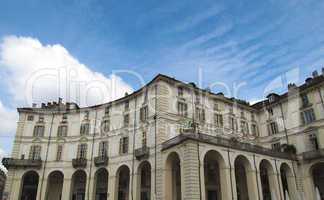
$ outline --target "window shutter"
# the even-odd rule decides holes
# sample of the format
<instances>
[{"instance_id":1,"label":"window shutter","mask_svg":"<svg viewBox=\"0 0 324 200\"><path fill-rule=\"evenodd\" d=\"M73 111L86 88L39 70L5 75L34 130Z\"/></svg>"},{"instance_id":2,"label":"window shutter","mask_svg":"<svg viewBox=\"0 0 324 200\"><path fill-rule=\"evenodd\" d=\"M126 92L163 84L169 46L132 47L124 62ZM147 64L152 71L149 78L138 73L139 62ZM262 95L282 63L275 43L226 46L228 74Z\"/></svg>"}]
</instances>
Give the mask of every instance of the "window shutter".
<instances>
[{"instance_id":1,"label":"window shutter","mask_svg":"<svg viewBox=\"0 0 324 200\"><path fill-rule=\"evenodd\" d=\"M34 146L31 146L30 148L29 155L29 159L33 159L33 156Z\"/></svg>"},{"instance_id":2,"label":"window shutter","mask_svg":"<svg viewBox=\"0 0 324 200\"><path fill-rule=\"evenodd\" d=\"M205 120L205 109L201 109L202 119L203 123Z\"/></svg>"},{"instance_id":3,"label":"window shutter","mask_svg":"<svg viewBox=\"0 0 324 200\"><path fill-rule=\"evenodd\" d=\"M120 138L119 147L119 154L122 154L124 152L122 151L123 149L122 150L123 144L123 138Z\"/></svg>"},{"instance_id":4,"label":"window shutter","mask_svg":"<svg viewBox=\"0 0 324 200\"><path fill-rule=\"evenodd\" d=\"M80 158L81 152L81 145L79 143L77 150L77 158Z\"/></svg>"},{"instance_id":5,"label":"window shutter","mask_svg":"<svg viewBox=\"0 0 324 200\"><path fill-rule=\"evenodd\" d=\"M128 153L129 139L130 138L126 137L124 142L125 142L124 146L125 144L125 150L124 148L125 152L123 153Z\"/></svg>"},{"instance_id":6,"label":"window shutter","mask_svg":"<svg viewBox=\"0 0 324 200\"><path fill-rule=\"evenodd\" d=\"M220 119L219 123L220 121L220 126L223 127L223 116L221 115L219 115L219 121Z\"/></svg>"},{"instance_id":7,"label":"window shutter","mask_svg":"<svg viewBox=\"0 0 324 200\"><path fill-rule=\"evenodd\" d=\"M272 135L271 127L270 122L268 125L267 123L268 135Z\"/></svg>"},{"instance_id":8,"label":"window shutter","mask_svg":"<svg viewBox=\"0 0 324 200\"><path fill-rule=\"evenodd\" d=\"M140 121L144 121L144 109L143 106L140 110Z\"/></svg>"}]
</instances>

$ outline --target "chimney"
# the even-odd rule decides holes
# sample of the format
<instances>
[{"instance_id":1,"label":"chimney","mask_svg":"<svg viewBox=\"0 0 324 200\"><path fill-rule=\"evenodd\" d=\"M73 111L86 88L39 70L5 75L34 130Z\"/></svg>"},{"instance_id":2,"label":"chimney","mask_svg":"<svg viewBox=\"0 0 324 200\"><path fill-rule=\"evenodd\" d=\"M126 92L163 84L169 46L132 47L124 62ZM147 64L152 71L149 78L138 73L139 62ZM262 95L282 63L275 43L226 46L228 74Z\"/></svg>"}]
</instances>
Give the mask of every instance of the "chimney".
<instances>
[{"instance_id":1,"label":"chimney","mask_svg":"<svg viewBox=\"0 0 324 200\"><path fill-rule=\"evenodd\" d=\"M297 87L295 83L289 83L288 86L288 90L295 89Z\"/></svg>"},{"instance_id":2,"label":"chimney","mask_svg":"<svg viewBox=\"0 0 324 200\"><path fill-rule=\"evenodd\" d=\"M305 82L306 84L310 84L312 80L312 79L313 78L310 77L306 78Z\"/></svg>"},{"instance_id":3,"label":"chimney","mask_svg":"<svg viewBox=\"0 0 324 200\"><path fill-rule=\"evenodd\" d=\"M312 74L313 78L317 77L318 75L318 74L317 70L313 71Z\"/></svg>"}]
</instances>

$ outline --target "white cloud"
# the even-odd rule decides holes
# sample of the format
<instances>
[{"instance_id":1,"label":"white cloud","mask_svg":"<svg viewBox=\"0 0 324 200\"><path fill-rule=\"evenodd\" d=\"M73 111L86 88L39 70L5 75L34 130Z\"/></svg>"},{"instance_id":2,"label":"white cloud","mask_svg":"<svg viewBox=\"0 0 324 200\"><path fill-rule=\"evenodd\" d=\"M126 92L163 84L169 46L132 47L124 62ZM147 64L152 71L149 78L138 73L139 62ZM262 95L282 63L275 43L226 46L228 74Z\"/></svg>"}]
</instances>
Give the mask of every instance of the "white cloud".
<instances>
[{"instance_id":1,"label":"white cloud","mask_svg":"<svg viewBox=\"0 0 324 200\"><path fill-rule=\"evenodd\" d=\"M1 126L0 133L0 137L3 136L14 135L16 128L16 124L18 117L16 110L6 108L0 100L0 116ZM1 150L0 148L0 152L1 154Z\"/></svg>"},{"instance_id":2,"label":"white cloud","mask_svg":"<svg viewBox=\"0 0 324 200\"><path fill-rule=\"evenodd\" d=\"M8 36L3 39L0 45L0 60L1 72L5 77L3 81L8 86L8 91L13 98L15 105L29 105L34 102L38 103L48 101L52 101L62 97L67 101L76 102L83 106L106 102L124 96L125 92L131 93L134 90L116 74L112 74L107 77L100 73L92 70L88 67L80 62L75 58L60 44L48 45L42 44L38 39L27 37Z\"/></svg>"}]
</instances>

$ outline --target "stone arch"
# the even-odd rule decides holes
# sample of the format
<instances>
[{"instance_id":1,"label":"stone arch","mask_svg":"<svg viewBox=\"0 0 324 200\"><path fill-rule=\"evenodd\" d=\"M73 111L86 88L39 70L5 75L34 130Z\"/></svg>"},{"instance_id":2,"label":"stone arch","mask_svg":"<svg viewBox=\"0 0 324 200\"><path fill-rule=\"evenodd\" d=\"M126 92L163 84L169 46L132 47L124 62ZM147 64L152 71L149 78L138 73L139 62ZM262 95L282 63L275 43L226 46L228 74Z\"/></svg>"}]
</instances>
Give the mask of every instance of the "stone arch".
<instances>
[{"instance_id":1,"label":"stone arch","mask_svg":"<svg viewBox=\"0 0 324 200\"><path fill-rule=\"evenodd\" d=\"M324 198L324 162L319 162L314 164L310 167L310 171L309 171L312 178L313 184L313 188L315 196L316 197L320 197L321 200L323 200Z\"/></svg>"},{"instance_id":2,"label":"stone arch","mask_svg":"<svg viewBox=\"0 0 324 200\"><path fill-rule=\"evenodd\" d=\"M100 168L95 172L94 177L94 196L95 194L94 199L97 200L106 200L108 195L108 178L109 174L106 168Z\"/></svg>"},{"instance_id":3,"label":"stone arch","mask_svg":"<svg viewBox=\"0 0 324 200\"><path fill-rule=\"evenodd\" d=\"M83 170L76 170L72 176L71 187L71 193L70 198L71 196L72 200L78 199L79 200L83 200L85 199L87 179L87 175L85 171Z\"/></svg>"},{"instance_id":4,"label":"stone arch","mask_svg":"<svg viewBox=\"0 0 324 200\"><path fill-rule=\"evenodd\" d=\"M165 198L167 200L180 200L182 199L182 195L181 166L181 162L179 154L176 152L172 152L170 153L169 153L166 160L165 169L165 192L164 190Z\"/></svg>"},{"instance_id":5,"label":"stone arch","mask_svg":"<svg viewBox=\"0 0 324 200\"><path fill-rule=\"evenodd\" d=\"M259 169L260 175L261 185L263 200L279 199L279 192L281 192L277 190L277 186L278 184L276 175L273 167L270 161L266 159L262 159L259 165Z\"/></svg>"},{"instance_id":6,"label":"stone arch","mask_svg":"<svg viewBox=\"0 0 324 200\"><path fill-rule=\"evenodd\" d=\"M227 193L226 176L226 171L225 173L226 166L225 161L223 157L218 151L214 150L209 150L209 151L205 153L203 161L204 169L204 193L205 199L228 199Z\"/></svg>"},{"instance_id":7,"label":"stone arch","mask_svg":"<svg viewBox=\"0 0 324 200\"><path fill-rule=\"evenodd\" d=\"M130 192L129 193L130 185L130 170L128 166L126 165L121 165L118 169L116 173L116 188L115 193L117 194L116 197L117 200L128 200Z\"/></svg>"},{"instance_id":8,"label":"stone arch","mask_svg":"<svg viewBox=\"0 0 324 200\"><path fill-rule=\"evenodd\" d=\"M234 163L236 184L237 198L238 200L253 199L255 194L257 194L257 191L255 191L254 182L255 184L255 176L251 173L253 172L251 163L250 162L246 157L242 155L238 155L235 159Z\"/></svg>"},{"instance_id":9,"label":"stone arch","mask_svg":"<svg viewBox=\"0 0 324 200\"><path fill-rule=\"evenodd\" d=\"M31 170L33 171L28 171L23 175L21 180L22 180L21 186L20 197L19 199L22 200L28 199L29 200L36 200L39 181L39 174L35 171Z\"/></svg>"},{"instance_id":10,"label":"stone arch","mask_svg":"<svg viewBox=\"0 0 324 200\"><path fill-rule=\"evenodd\" d=\"M288 164L284 162L280 166L280 174L282 185L282 189L284 197L285 200L287 197L287 195L289 195L289 199L294 199L292 198L296 197L297 192L295 182L295 178L293 172L291 168Z\"/></svg>"},{"instance_id":11,"label":"stone arch","mask_svg":"<svg viewBox=\"0 0 324 200\"><path fill-rule=\"evenodd\" d=\"M143 200L147 200L151 199L151 190L152 186L151 181L151 164L147 161L142 161L138 167L137 174L137 194L136 192L137 199Z\"/></svg>"},{"instance_id":12,"label":"stone arch","mask_svg":"<svg viewBox=\"0 0 324 200\"><path fill-rule=\"evenodd\" d=\"M64 175L61 171L57 170L50 172L48 176L46 194L46 199L49 200L56 200L61 199L64 180Z\"/></svg>"}]
</instances>

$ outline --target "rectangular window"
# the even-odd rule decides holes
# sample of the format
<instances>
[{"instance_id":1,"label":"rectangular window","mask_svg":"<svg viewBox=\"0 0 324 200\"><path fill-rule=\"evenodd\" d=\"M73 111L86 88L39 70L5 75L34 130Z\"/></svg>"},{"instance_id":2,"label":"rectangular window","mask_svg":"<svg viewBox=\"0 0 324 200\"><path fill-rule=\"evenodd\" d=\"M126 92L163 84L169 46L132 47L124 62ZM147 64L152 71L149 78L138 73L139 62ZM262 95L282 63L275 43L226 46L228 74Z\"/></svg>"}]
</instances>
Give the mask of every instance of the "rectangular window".
<instances>
[{"instance_id":1,"label":"rectangular window","mask_svg":"<svg viewBox=\"0 0 324 200\"><path fill-rule=\"evenodd\" d=\"M86 159L87 155L87 144L79 144L78 147L77 158L81 159L79 158Z\"/></svg>"},{"instance_id":2,"label":"rectangular window","mask_svg":"<svg viewBox=\"0 0 324 200\"><path fill-rule=\"evenodd\" d=\"M29 155L29 159L34 160L40 160L41 158L41 146L39 145L34 145L32 146L31 146Z\"/></svg>"},{"instance_id":3,"label":"rectangular window","mask_svg":"<svg viewBox=\"0 0 324 200\"><path fill-rule=\"evenodd\" d=\"M39 120L37 121L41 122L44 122L44 115L42 114L39 115Z\"/></svg>"},{"instance_id":4,"label":"rectangular window","mask_svg":"<svg viewBox=\"0 0 324 200\"><path fill-rule=\"evenodd\" d=\"M128 144L129 140L128 137L124 137L120 139L120 154L123 154L128 153Z\"/></svg>"},{"instance_id":5,"label":"rectangular window","mask_svg":"<svg viewBox=\"0 0 324 200\"><path fill-rule=\"evenodd\" d=\"M306 110L301 113L301 116L303 124L308 124L314 122L316 119L315 114L313 108Z\"/></svg>"},{"instance_id":6,"label":"rectangular window","mask_svg":"<svg viewBox=\"0 0 324 200\"><path fill-rule=\"evenodd\" d=\"M231 130L237 130L237 126L238 128L237 124L237 120L233 117L229 117L229 125Z\"/></svg>"},{"instance_id":7,"label":"rectangular window","mask_svg":"<svg viewBox=\"0 0 324 200\"><path fill-rule=\"evenodd\" d=\"M60 125L58 128L57 136L59 137L63 137L67 136L67 132L68 128L67 125Z\"/></svg>"},{"instance_id":8,"label":"rectangular window","mask_svg":"<svg viewBox=\"0 0 324 200\"><path fill-rule=\"evenodd\" d=\"M104 157L108 156L108 143L107 141L103 141L99 143L99 157Z\"/></svg>"},{"instance_id":9,"label":"rectangular window","mask_svg":"<svg viewBox=\"0 0 324 200\"><path fill-rule=\"evenodd\" d=\"M196 117L199 122L205 122L205 110L201 108L196 107Z\"/></svg>"},{"instance_id":10,"label":"rectangular window","mask_svg":"<svg viewBox=\"0 0 324 200\"><path fill-rule=\"evenodd\" d=\"M279 131L278 132L278 127L276 122L272 122L268 124L268 129L269 135L273 135L278 133Z\"/></svg>"},{"instance_id":11,"label":"rectangular window","mask_svg":"<svg viewBox=\"0 0 324 200\"><path fill-rule=\"evenodd\" d=\"M243 110L242 110L240 114L241 116L241 118L245 118L245 114Z\"/></svg>"},{"instance_id":12,"label":"rectangular window","mask_svg":"<svg viewBox=\"0 0 324 200\"><path fill-rule=\"evenodd\" d=\"M43 125L37 125L34 127L33 136L36 137L43 137L44 136L44 132L45 128Z\"/></svg>"},{"instance_id":13,"label":"rectangular window","mask_svg":"<svg viewBox=\"0 0 324 200\"><path fill-rule=\"evenodd\" d=\"M105 116L109 116L110 114L110 106L106 106L105 109Z\"/></svg>"},{"instance_id":14,"label":"rectangular window","mask_svg":"<svg viewBox=\"0 0 324 200\"><path fill-rule=\"evenodd\" d=\"M27 117L27 121L33 121L34 120L34 116L32 115L28 115Z\"/></svg>"},{"instance_id":15,"label":"rectangular window","mask_svg":"<svg viewBox=\"0 0 324 200\"><path fill-rule=\"evenodd\" d=\"M318 150L319 148L319 146L317 138L315 134L310 134L309 137L310 142L314 150Z\"/></svg>"},{"instance_id":16,"label":"rectangular window","mask_svg":"<svg viewBox=\"0 0 324 200\"><path fill-rule=\"evenodd\" d=\"M140 120L143 122L147 120L148 118L148 106L145 106L141 108L140 111Z\"/></svg>"},{"instance_id":17,"label":"rectangular window","mask_svg":"<svg viewBox=\"0 0 324 200\"><path fill-rule=\"evenodd\" d=\"M62 121L66 121L68 117L67 114L63 114L62 117Z\"/></svg>"},{"instance_id":18,"label":"rectangular window","mask_svg":"<svg viewBox=\"0 0 324 200\"><path fill-rule=\"evenodd\" d=\"M89 111L86 111L84 117L85 120L88 120L89 118Z\"/></svg>"},{"instance_id":19,"label":"rectangular window","mask_svg":"<svg viewBox=\"0 0 324 200\"><path fill-rule=\"evenodd\" d=\"M235 113L234 112L233 106L230 106L229 109L229 113L231 114Z\"/></svg>"},{"instance_id":20,"label":"rectangular window","mask_svg":"<svg viewBox=\"0 0 324 200\"><path fill-rule=\"evenodd\" d=\"M254 121L255 121L255 114L253 113L251 113L251 120Z\"/></svg>"},{"instance_id":21,"label":"rectangular window","mask_svg":"<svg viewBox=\"0 0 324 200\"><path fill-rule=\"evenodd\" d=\"M129 109L129 101L127 101L129 100L125 101L124 107L125 111L128 111Z\"/></svg>"},{"instance_id":22,"label":"rectangular window","mask_svg":"<svg viewBox=\"0 0 324 200\"><path fill-rule=\"evenodd\" d=\"M220 114L215 114L214 117L215 126L218 127L223 127L223 116Z\"/></svg>"},{"instance_id":23,"label":"rectangular window","mask_svg":"<svg viewBox=\"0 0 324 200\"><path fill-rule=\"evenodd\" d=\"M58 145L57 148L56 160L59 161L63 158L62 157L63 145Z\"/></svg>"},{"instance_id":24,"label":"rectangular window","mask_svg":"<svg viewBox=\"0 0 324 200\"><path fill-rule=\"evenodd\" d=\"M254 136L258 136L258 129L256 124L252 124L251 127L252 135Z\"/></svg>"},{"instance_id":25,"label":"rectangular window","mask_svg":"<svg viewBox=\"0 0 324 200\"><path fill-rule=\"evenodd\" d=\"M129 114L125 114L124 117L124 127L127 127L129 124Z\"/></svg>"},{"instance_id":26,"label":"rectangular window","mask_svg":"<svg viewBox=\"0 0 324 200\"><path fill-rule=\"evenodd\" d=\"M305 107L307 107L309 104L309 100L307 94L303 94L301 97L302 102L302 106Z\"/></svg>"},{"instance_id":27,"label":"rectangular window","mask_svg":"<svg viewBox=\"0 0 324 200\"><path fill-rule=\"evenodd\" d=\"M272 149L276 151L280 151L281 147L281 146L280 142L276 143L271 144Z\"/></svg>"},{"instance_id":28,"label":"rectangular window","mask_svg":"<svg viewBox=\"0 0 324 200\"><path fill-rule=\"evenodd\" d=\"M103 122L102 120L101 127L101 133L104 134L108 133L110 130L110 121L108 120L104 120Z\"/></svg>"},{"instance_id":29,"label":"rectangular window","mask_svg":"<svg viewBox=\"0 0 324 200\"><path fill-rule=\"evenodd\" d=\"M214 103L213 109L215 110L213 111L219 111L219 104L218 103Z\"/></svg>"},{"instance_id":30,"label":"rectangular window","mask_svg":"<svg viewBox=\"0 0 324 200\"><path fill-rule=\"evenodd\" d=\"M247 122L242 120L240 124L241 126L241 131L243 135L248 135L249 133L248 123Z\"/></svg>"},{"instance_id":31,"label":"rectangular window","mask_svg":"<svg viewBox=\"0 0 324 200\"><path fill-rule=\"evenodd\" d=\"M146 131L143 131L142 134L142 146L145 147L147 146L147 136Z\"/></svg>"},{"instance_id":32,"label":"rectangular window","mask_svg":"<svg viewBox=\"0 0 324 200\"><path fill-rule=\"evenodd\" d=\"M83 123L85 124L81 124L80 130L80 134L81 136L85 135L89 135L90 129L90 124L88 123Z\"/></svg>"},{"instance_id":33,"label":"rectangular window","mask_svg":"<svg viewBox=\"0 0 324 200\"><path fill-rule=\"evenodd\" d=\"M273 109L271 108L268 109L268 114L272 116L273 114Z\"/></svg>"},{"instance_id":34,"label":"rectangular window","mask_svg":"<svg viewBox=\"0 0 324 200\"><path fill-rule=\"evenodd\" d=\"M147 103L148 99L148 88L146 88L144 94L144 103Z\"/></svg>"},{"instance_id":35,"label":"rectangular window","mask_svg":"<svg viewBox=\"0 0 324 200\"><path fill-rule=\"evenodd\" d=\"M183 97L183 88L182 87L178 87L178 95L179 97Z\"/></svg>"},{"instance_id":36,"label":"rectangular window","mask_svg":"<svg viewBox=\"0 0 324 200\"><path fill-rule=\"evenodd\" d=\"M182 102L178 102L177 108L178 110L178 115L182 116L183 117L187 117L187 111L188 107L187 109L187 104Z\"/></svg>"},{"instance_id":37,"label":"rectangular window","mask_svg":"<svg viewBox=\"0 0 324 200\"><path fill-rule=\"evenodd\" d=\"M195 102L196 104L200 104L200 96L198 92L195 92Z\"/></svg>"}]
</instances>

